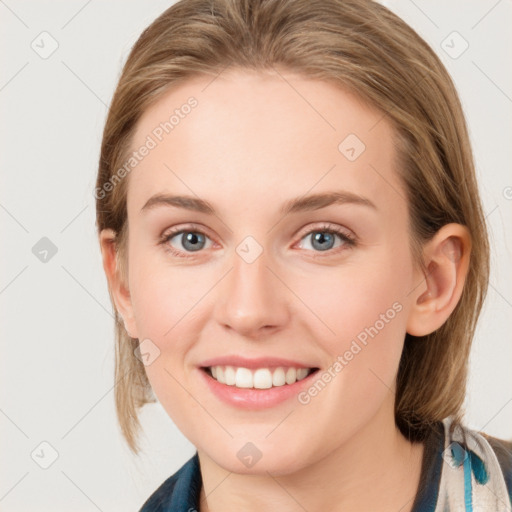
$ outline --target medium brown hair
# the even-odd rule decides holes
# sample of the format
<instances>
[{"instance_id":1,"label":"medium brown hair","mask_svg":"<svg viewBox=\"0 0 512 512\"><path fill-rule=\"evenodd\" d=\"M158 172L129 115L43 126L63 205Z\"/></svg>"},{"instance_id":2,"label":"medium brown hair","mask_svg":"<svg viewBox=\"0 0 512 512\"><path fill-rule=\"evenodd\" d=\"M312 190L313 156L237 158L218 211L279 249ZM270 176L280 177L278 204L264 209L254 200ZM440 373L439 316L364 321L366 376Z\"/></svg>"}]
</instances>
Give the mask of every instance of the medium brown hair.
<instances>
[{"instance_id":1,"label":"medium brown hair","mask_svg":"<svg viewBox=\"0 0 512 512\"><path fill-rule=\"evenodd\" d=\"M328 81L356 95L381 112L393 129L399 173L408 200L411 248L415 259L426 272L420 249L443 225L454 222L467 226L471 235L470 266L460 301L444 325L425 337L407 335L398 371L395 402L395 421L402 433L411 441L421 440L435 422L452 415L455 424L462 421L470 349L478 317L487 291L489 268L489 251L486 227L475 176L473 157L463 112L456 90L449 74L435 53L417 33L390 10L370 0L182 0L170 7L145 29L129 54L113 97L103 133L96 192L97 230L111 228L116 234L114 241L121 274L126 281L127 209L127 178L115 182L116 174L128 157L137 122L148 107L157 101L175 84L199 75L216 76L228 67L262 71L280 68L308 78ZM140 429L137 410L146 403L155 400L142 363L133 355L139 341L129 337L116 310L115 403L122 432L132 451L138 452L137 436Z\"/></svg>"}]
</instances>

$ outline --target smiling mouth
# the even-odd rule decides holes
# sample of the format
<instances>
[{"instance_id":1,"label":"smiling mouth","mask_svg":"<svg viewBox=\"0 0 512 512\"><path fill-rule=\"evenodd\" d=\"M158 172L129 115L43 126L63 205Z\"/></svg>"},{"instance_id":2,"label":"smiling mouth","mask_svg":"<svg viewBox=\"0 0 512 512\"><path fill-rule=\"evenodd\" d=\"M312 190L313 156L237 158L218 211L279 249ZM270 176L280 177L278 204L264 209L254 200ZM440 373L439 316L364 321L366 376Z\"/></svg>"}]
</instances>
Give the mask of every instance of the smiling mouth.
<instances>
[{"instance_id":1,"label":"smiling mouth","mask_svg":"<svg viewBox=\"0 0 512 512\"><path fill-rule=\"evenodd\" d=\"M238 388L249 389L266 389L283 386L291 385L301 380L318 371L320 368L300 368L290 367L260 368L253 370L247 368L224 365L207 367L201 367L201 370L219 383Z\"/></svg>"}]
</instances>

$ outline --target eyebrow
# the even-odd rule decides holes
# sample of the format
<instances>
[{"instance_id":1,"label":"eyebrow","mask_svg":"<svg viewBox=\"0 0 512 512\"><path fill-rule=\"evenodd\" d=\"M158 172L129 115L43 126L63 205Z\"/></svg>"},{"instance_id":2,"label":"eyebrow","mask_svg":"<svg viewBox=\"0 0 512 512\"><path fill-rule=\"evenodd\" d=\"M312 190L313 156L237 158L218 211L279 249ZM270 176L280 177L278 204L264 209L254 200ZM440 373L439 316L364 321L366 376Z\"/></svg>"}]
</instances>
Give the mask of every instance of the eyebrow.
<instances>
[{"instance_id":1,"label":"eyebrow","mask_svg":"<svg viewBox=\"0 0 512 512\"><path fill-rule=\"evenodd\" d=\"M332 192L313 194L292 199L284 203L280 210L280 215L285 215L298 212L311 211L327 207L333 204L353 204L365 206L377 210L376 205L369 199L347 191L332 191ZM210 215L216 215L215 209L209 202L199 198L191 196L179 196L163 194L156 194L149 198L141 210L141 212L161 206L174 207L198 212Z\"/></svg>"}]
</instances>

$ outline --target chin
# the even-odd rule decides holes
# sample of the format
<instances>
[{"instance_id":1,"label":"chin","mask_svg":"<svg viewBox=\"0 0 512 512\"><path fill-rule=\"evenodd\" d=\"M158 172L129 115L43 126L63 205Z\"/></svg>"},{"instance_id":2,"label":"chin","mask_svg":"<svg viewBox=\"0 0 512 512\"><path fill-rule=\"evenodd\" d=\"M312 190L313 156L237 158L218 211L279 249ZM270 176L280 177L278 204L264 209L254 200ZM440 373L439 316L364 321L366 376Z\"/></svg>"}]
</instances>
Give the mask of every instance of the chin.
<instances>
[{"instance_id":1,"label":"chin","mask_svg":"<svg viewBox=\"0 0 512 512\"><path fill-rule=\"evenodd\" d=\"M218 457L214 454L209 455L217 464L227 471L237 474L252 475L263 475L268 476L268 472L273 476L282 476L296 472L308 465L307 460L298 458L296 454L301 452L291 447L289 451L284 451L280 448L270 447L266 450L265 449L259 450L253 446L247 444L242 449L238 449L234 457L226 457L226 450L222 450Z\"/></svg>"}]
</instances>

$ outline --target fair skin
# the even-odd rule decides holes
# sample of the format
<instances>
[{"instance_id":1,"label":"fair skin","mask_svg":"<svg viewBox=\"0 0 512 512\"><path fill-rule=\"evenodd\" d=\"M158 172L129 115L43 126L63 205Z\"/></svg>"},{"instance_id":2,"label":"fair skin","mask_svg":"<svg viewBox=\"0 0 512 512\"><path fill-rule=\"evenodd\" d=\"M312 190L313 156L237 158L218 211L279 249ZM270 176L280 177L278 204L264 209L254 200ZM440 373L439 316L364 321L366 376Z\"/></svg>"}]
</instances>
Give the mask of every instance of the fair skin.
<instances>
[{"instance_id":1,"label":"fair skin","mask_svg":"<svg viewBox=\"0 0 512 512\"><path fill-rule=\"evenodd\" d=\"M214 79L202 77L189 80L167 92L139 121L133 143L135 149L173 111L194 95L199 104L130 172L127 201L129 234L127 283L119 277L110 229L100 234L104 266L115 303L131 336L157 344L161 355L145 368L152 388L172 420L198 450L203 481L200 510L215 512L277 510L284 512L303 510L410 512L418 487L424 445L410 443L395 426L393 409L396 375L406 332L421 337L442 326L460 299L469 260L470 238L464 226L448 223L424 247L427 275L414 262L410 251L406 195L395 169L391 127L380 113L333 85L282 72L283 76L231 70ZM225 354L294 358L325 371L365 328L371 326L397 301L402 308L320 393L305 405L294 399L264 410L248 411L223 403L204 384L198 374L200 361ZM301 196L341 190L369 199L375 207L348 202L313 210L279 214L282 203ZM208 201L216 211L214 215L163 205L141 210L154 194L188 195ZM356 238L354 246L335 235L330 250L321 251L310 233L327 223ZM200 251L186 250L181 234L162 244L157 243L173 227L207 235ZM358 158L351 162L337 149L341 141L352 132L367 146ZM246 236L253 236L264 252L249 265L235 250ZM236 453L249 441L264 455L253 467L243 466ZM168 246L190 257L180 258L164 248Z\"/></svg>"}]
</instances>

